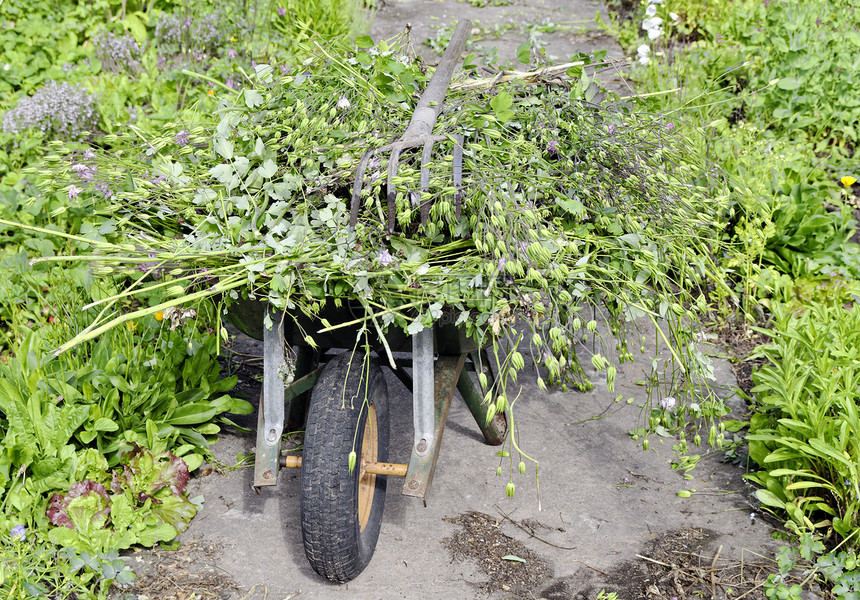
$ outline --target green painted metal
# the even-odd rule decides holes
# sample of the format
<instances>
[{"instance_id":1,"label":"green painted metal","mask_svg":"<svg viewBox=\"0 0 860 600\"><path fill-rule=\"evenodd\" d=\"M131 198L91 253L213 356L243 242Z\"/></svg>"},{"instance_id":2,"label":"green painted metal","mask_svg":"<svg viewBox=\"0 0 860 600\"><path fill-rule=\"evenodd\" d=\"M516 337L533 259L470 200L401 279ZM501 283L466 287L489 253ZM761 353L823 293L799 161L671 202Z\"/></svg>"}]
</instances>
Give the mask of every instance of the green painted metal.
<instances>
[{"instance_id":1,"label":"green painted metal","mask_svg":"<svg viewBox=\"0 0 860 600\"><path fill-rule=\"evenodd\" d=\"M296 350L295 371L296 380L285 389L285 402L289 402L289 411L287 419L287 431L298 431L303 429L310 399L310 390L315 384L319 376L320 370L317 366L319 361L319 352L311 348L298 346ZM307 377L315 374L315 377Z\"/></svg>"},{"instance_id":2,"label":"green painted metal","mask_svg":"<svg viewBox=\"0 0 860 600\"><path fill-rule=\"evenodd\" d=\"M487 423L487 412L488 406L483 401L483 396L473 382L467 369L460 371L457 388L477 423L488 445L501 445L506 437L508 429L507 420L505 414L497 414Z\"/></svg>"},{"instance_id":3,"label":"green painted metal","mask_svg":"<svg viewBox=\"0 0 860 600\"><path fill-rule=\"evenodd\" d=\"M436 362L434 376L434 442L430 452L421 457L413 450L410 460L402 493L406 495L422 498L426 507L427 500L441 446L441 443L451 401L457 381L463 371L466 355L462 354L458 356L439 356Z\"/></svg>"}]
</instances>

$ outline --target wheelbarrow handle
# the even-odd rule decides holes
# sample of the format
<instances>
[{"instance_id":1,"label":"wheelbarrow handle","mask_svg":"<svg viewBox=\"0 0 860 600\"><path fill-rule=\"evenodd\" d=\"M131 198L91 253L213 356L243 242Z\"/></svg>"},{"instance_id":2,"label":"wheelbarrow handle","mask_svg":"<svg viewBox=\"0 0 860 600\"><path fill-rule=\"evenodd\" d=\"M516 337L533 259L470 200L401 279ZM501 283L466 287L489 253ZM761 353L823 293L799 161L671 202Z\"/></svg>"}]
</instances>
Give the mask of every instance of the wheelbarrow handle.
<instances>
[{"instance_id":1,"label":"wheelbarrow handle","mask_svg":"<svg viewBox=\"0 0 860 600\"><path fill-rule=\"evenodd\" d=\"M433 128L445 98L452 76L459 62L472 28L472 22L467 19L461 19L458 24L450 41L446 48L428 85L418 101L409 124L400 140L431 134Z\"/></svg>"}]
</instances>

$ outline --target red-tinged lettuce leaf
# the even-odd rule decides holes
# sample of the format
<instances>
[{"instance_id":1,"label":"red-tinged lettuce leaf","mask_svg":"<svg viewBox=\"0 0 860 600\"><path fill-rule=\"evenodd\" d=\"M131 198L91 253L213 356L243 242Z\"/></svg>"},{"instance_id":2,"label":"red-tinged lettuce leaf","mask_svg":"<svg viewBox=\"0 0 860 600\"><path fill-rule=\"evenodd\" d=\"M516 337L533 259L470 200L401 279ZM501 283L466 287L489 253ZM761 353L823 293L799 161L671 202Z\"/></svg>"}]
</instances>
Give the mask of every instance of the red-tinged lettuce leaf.
<instances>
[{"instance_id":1,"label":"red-tinged lettuce leaf","mask_svg":"<svg viewBox=\"0 0 860 600\"><path fill-rule=\"evenodd\" d=\"M100 529L104 526L110 513L110 499L104 486L100 483L90 480L86 480L72 485L70 491L64 495L54 493L46 513L51 523L55 525L80 530Z\"/></svg>"},{"instance_id":2,"label":"red-tinged lettuce leaf","mask_svg":"<svg viewBox=\"0 0 860 600\"><path fill-rule=\"evenodd\" d=\"M115 493L120 489L130 489L142 504L147 498L163 498L165 494L157 494L161 490L167 488L170 494L181 497L184 493L190 476L188 468L184 460L168 452L163 452L156 455L139 446L135 448L121 457L120 461L123 466L123 471L121 475L115 473L112 487Z\"/></svg>"}]
</instances>

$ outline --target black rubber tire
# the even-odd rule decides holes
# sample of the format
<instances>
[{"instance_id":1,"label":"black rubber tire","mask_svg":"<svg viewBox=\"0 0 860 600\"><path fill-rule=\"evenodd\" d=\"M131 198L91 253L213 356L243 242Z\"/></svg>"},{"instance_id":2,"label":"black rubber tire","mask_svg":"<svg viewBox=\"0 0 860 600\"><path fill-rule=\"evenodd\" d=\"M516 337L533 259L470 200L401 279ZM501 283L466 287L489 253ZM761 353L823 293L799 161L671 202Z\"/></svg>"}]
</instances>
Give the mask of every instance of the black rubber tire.
<instances>
[{"instance_id":1,"label":"black rubber tire","mask_svg":"<svg viewBox=\"0 0 860 600\"><path fill-rule=\"evenodd\" d=\"M376 476L373 485L370 513L362 531L359 517L359 476L364 430L369 410L364 404L366 388L368 401L375 407L377 426L377 462L387 462L389 440L388 391L382 372L376 361L370 357L369 370L364 363L364 353L348 351L333 358L325 367L312 392L306 426L302 463L301 523L304 548L309 563L319 575L336 582L349 582L364 570L373 555L380 531L386 491L386 476ZM355 439L356 467L349 472L348 458Z\"/></svg>"}]
</instances>

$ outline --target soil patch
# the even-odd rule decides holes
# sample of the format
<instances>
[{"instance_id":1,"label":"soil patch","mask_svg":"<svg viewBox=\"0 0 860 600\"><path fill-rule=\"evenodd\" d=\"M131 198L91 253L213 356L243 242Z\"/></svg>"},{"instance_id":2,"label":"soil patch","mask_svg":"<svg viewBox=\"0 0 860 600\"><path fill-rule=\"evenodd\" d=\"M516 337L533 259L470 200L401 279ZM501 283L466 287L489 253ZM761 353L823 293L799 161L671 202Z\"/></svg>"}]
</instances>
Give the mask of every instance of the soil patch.
<instances>
[{"instance_id":1,"label":"soil patch","mask_svg":"<svg viewBox=\"0 0 860 600\"><path fill-rule=\"evenodd\" d=\"M745 598L751 600L766 600L764 585L769 575L778 572L776 564L753 553L741 560L729 559L722 556L722 545L718 544L719 536L715 531L697 527L692 527L666 532L650 542L638 557L641 562L624 564L610 574L610 582L618 582L618 596L629 600L644 599L648 600L665 599L685 600L689 598Z\"/></svg>"},{"instance_id":2,"label":"soil patch","mask_svg":"<svg viewBox=\"0 0 860 600\"><path fill-rule=\"evenodd\" d=\"M131 563L137 575L135 582L130 589L113 589L111 600L125 600L130 597L139 600L226 600L238 597L239 589L232 576L217 567L216 560L222 550L222 546L202 542L198 540L185 541L177 550L168 550L159 548L145 551L142 559L132 556Z\"/></svg>"},{"instance_id":3,"label":"soil patch","mask_svg":"<svg viewBox=\"0 0 860 600\"><path fill-rule=\"evenodd\" d=\"M722 324L712 329L726 349L730 357L730 361L737 381L737 385L745 394L750 395L753 387L752 373L767 362L765 358L749 358L750 353L757 347L770 341L766 336L751 329L745 321L735 321Z\"/></svg>"},{"instance_id":4,"label":"soil patch","mask_svg":"<svg viewBox=\"0 0 860 600\"><path fill-rule=\"evenodd\" d=\"M502 532L500 526L504 520L476 511L470 511L453 518L446 518L442 520L461 526L459 531L443 541L453 560L458 562L469 560L477 562L480 572L489 578L479 585L481 591L488 594L495 592L508 592L512 598L530 599L535 597L534 591L540 588L540 584L552 576L552 569L544 559L527 548L524 544ZM535 524L529 523L524 526L534 529Z\"/></svg>"}]
</instances>

